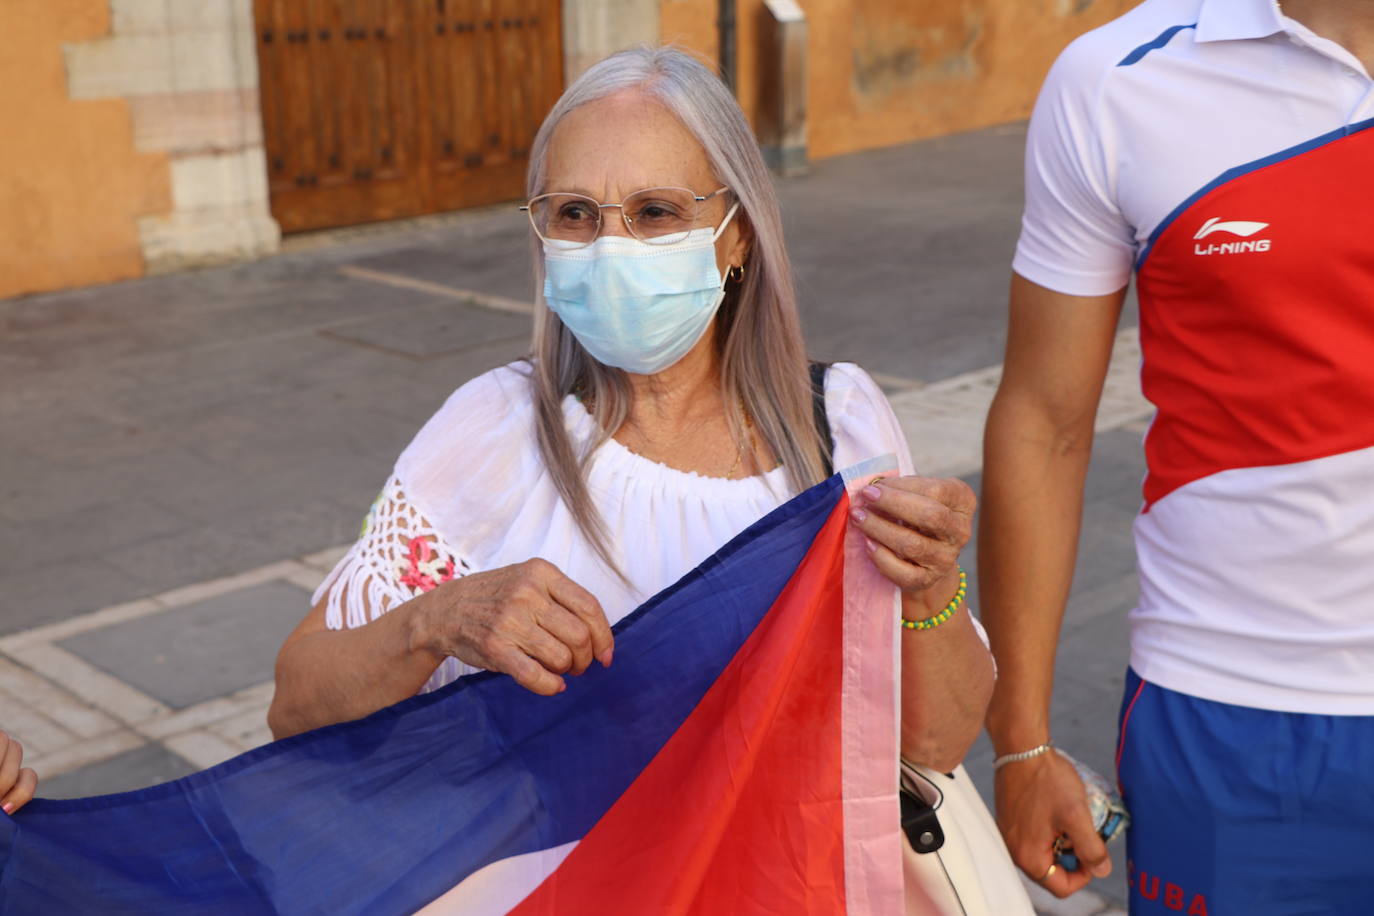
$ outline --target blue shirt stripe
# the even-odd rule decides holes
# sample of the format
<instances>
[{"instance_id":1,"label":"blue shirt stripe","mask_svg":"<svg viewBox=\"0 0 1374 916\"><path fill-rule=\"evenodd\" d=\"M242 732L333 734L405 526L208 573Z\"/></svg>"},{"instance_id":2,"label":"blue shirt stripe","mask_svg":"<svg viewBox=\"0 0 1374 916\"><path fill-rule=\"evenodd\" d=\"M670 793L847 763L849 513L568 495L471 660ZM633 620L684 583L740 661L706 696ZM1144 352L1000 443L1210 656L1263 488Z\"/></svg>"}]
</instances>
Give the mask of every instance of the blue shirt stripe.
<instances>
[{"instance_id":1,"label":"blue shirt stripe","mask_svg":"<svg viewBox=\"0 0 1374 916\"><path fill-rule=\"evenodd\" d=\"M1193 29L1197 27L1197 23L1174 25L1164 31L1153 40L1137 47L1118 63L1118 67L1130 66L1138 62L1146 56L1149 52L1166 46L1176 34L1185 29Z\"/></svg>"}]
</instances>

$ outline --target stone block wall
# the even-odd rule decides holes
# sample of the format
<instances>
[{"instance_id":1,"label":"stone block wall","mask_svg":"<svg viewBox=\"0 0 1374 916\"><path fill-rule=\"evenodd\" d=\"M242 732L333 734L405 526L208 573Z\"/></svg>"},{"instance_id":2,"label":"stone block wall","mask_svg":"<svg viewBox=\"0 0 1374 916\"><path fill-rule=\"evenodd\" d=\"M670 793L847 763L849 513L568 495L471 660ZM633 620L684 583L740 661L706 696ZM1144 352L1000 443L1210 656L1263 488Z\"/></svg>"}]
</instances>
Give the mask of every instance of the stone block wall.
<instances>
[{"instance_id":1,"label":"stone block wall","mask_svg":"<svg viewBox=\"0 0 1374 916\"><path fill-rule=\"evenodd\" d=\"M143 258L138 219L171 209L170 166L165 152L136 152L129 103L114 97L74 100L68 95L63 43L96 40L111 30L109 0L3 0L0 4L0 178L0 298L30 292L123 279L143 274Z\"/></svg>"},{"instance_id":2,"label":"stone block wall","mask_svg":"<svg viewBox=\"0 0 1374 916\"><path fill-rule=\"evenodd\" d=\"M109 34L93 40L68 44L65 55L69 92L72 99L121 98L129 105L135 150L167 155L172 206L165 212L140 216L137 223L142 255L148 272L255 256L277 249L280 233L270 214L258 97L258 76L251 0L109 0L111 23Z\"/></svg>"},{"instance_id":3,"label":"stone block wall","mask_svg":"<svg viewBox=\"0 0 1374 916\"><path fill-rule=\"evenodd\" d=\"M251 0L0 0L0 181L0 298L31 292L114 281L188 265L254 256L277 249L280 234L269 210L260 118Z\"/></svg>"},{"instance_id":4,"label":"stone block wall","mask_svg":"<svg viewBox=\"0 0 1374 916\"><path fill-rule=\"evenodd\" d=\"M640 45L653 45L659 41L660 31L659 0L562 0L563 48L565 85L569 84L593 64L619 50Z\"/></svg>"}]
</instances>

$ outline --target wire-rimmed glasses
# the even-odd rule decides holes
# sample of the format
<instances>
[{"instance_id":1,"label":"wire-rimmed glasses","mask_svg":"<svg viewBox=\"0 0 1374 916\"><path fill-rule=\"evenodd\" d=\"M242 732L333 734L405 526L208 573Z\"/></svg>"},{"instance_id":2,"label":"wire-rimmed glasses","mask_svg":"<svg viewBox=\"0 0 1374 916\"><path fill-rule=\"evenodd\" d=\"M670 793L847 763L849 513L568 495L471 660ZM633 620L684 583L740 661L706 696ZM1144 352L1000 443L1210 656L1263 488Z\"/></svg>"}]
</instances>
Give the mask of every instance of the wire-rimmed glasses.
<instances>
[{"instance_id":1,"label":"wire-rimmed glasses","mask_svg":"<svg viewBox=\"0 0 1374 916\"><path fill-rule=\"evenodd\" d=\"M619 203L600 203L588 196L566 192L552 192L536 196L520 209L528 214L532 227L541 240L557 244L559 248L574 249L588 246L601 234L601 210L618 207L626 228L633 237L650 244L670 244L682 240L694 229L698 228L704 203L729 190L725 186L703 197L688 189L673 187L657 187L638 190L627 196Z\"/></svg>"}]
</instances>

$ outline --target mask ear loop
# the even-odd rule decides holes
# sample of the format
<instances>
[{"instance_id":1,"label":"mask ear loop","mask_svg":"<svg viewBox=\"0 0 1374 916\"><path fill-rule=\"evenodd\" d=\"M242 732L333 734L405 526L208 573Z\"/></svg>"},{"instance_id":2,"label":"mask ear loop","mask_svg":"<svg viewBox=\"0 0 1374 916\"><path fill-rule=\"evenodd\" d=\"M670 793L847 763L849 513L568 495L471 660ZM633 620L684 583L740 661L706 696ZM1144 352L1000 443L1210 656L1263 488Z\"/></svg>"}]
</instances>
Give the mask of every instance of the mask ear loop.
<instances>
[{"instance_id":1,"label":"mask ear loop","mask_svg":"<svg viewBox=\"0 0 1374 916\"><path fill-rule=\"evenodd\" d=\"M739 209L740 204L737 200L731 206L722 222L710 239L713 245L721 236ZM742 265L737 268L732 265L725 270L719 289L723 295L732 270L739 269L739 280L743 278L743 269Z\"/></svg>"},{"instance_id":2,"label":"mask ear loop","mask_svg":"<svg viewBox=\"0 0 1374 916\"><path fill-rule=\"evenodd\" d=\"M716 230L711 238L712 243L718 240L729 224L738 210L740 205L737 200L727 212L726 216Z\"/></svg>"}]
</instances>

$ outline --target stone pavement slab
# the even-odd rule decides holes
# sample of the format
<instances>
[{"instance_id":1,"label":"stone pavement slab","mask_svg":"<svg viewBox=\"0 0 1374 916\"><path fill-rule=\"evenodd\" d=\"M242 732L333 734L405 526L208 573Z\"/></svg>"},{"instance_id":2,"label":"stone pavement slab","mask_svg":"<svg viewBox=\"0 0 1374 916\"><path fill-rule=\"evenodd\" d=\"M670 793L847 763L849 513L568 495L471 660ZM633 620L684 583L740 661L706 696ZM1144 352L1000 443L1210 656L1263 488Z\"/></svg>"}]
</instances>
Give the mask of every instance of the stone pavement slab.
<instances>
[{"instance_id":1,"label":"stone pavement slab","mask_svg":"<svg viewBox=\"0 0 1374 916\"><path fill-rule=\"evenodd\" d=\"M143 745L135 749L43 781L41 793L46 798L71 798L133 790L179 778L197 771L195 766L160 745Z\"/></svg>"},{"instance_id":2,"label":"stone pavement slab","mask_svg":"<svg viewBox=\"0 0 1374 916\"><path fill-rule=\"evenodd\" d=\"M0 615L0 634L17 631L82 613L110 602L145 593L145 587L139 580L95 558L76 564L58 555L39 565L25 567L1 577L0 588L4 603L3 611Z\"/></svg>"},{"instance_id":3,"label":"stone pavement slab","mask_svg":"<svg viewBox=\"0 0 1374 916\"><path fill-rule=\"evenodd\" d=\"M271 740L264 716L272 694L272 665L283 638L306 611L309 594L343 551L337 548L99 610L0 638L0 723L26 746L26 761L40 773L42 795L63 794L96 794L146 786L213 765Z\"/></svg>"},{"instance_id":4,"label":"stone pavement slab","mask_svg":"<svg viewBox=\"0 0 1374 916\"><path fill-rule=\"evenodd\" d=\"M464 379L520 355L526 347L525 321L406 291L403 311L415 317L411 339L421 341L451 315L475 314L482 327L503 324L495 336L484 330L471 348L458 338L422 362L347 340L322 337L323 326L277 329L249 341L197 343L181 350L168 344L119 349L116 358L61 371L43 366L6 374L0 392L0 555L0 588L6 596L0 632L9 632L335 544L352 532L400 451L422 423ZM53 319L33 335L76 340L76 350L85 350L90 332ZM396 305L396 290L375 284L342 280L362 297ZM345 331L357 323L344 301L332 326ZM0 325L12 310L27 315L32 302L0 303ZM238 303L247 310L272 311L274 302ZM142 312L138 303L121 303L132 323ZM328 269L318 278L325 286L338 285ZM162 309L151 308L145 322L155 326ZM48 301L57 317L65 312L61 301ZM212 325L217 317L212 309L198 320ZM77 310L79 320L96 307L87 303ZM279 298L290 299L295 288L284 285Z\"/></svg>"},{"instance_id":5,"label":"stone pavement slab","mask_svg":"<svg viewBox=\"0 0 1374 916\"><path fill-rule=\"evenodd\" d=\"M1007 126L818 162L807 175L781 183L780 196L806 329L818 357L833 359L862 357L864 366L889 375L931 382L998 363L1002 357L1007 270L1019 225L1024 125Z\"/></svg>"},{"instance_id":6,"label":"stone pavement slab","mask_svg":"<svg viewBox=\"0 0 1374 916\"><path fill-rule=\"evenodd\" d=\"M917 388L890 394L889 400L910 441L913 461L920 473L932 476L961 476L981 465L983 427L987 412L1001 378L1001 368L998 364ZM1152 407L1142 396L1139 385L1140 350L1137 330L1132 326L1118 332L1095 427L1099 432L1138 422L1152 413Z\"/></svg>"},{"instance_id":7,"label":"stone pavement slab","mask_svg":"<svg viewBox=\"0 0 1374 916\"><path fill-rule=\"evenodd\" d=\"M484 209L485 219L457 224L438 231L411 235L405 243L382 251L347 259L350 266L387 274L409 277L447 286L484 292L519 301L530 301L533 293L533 276L527 254L529 249L527 216L512 205Z\"/></svg>"},{"instance_id":8,"label":"stone pavement slab","mask_svg":"<svg viewBox=\"0 0 1374 916\"><path fill-rule=\"evenodd\" d=\"M177 710L272 680L275 654L309 605L309 593L294 584L271 581L182 606L172 627L164 615L151 615L74 636L56 644Z\"/></svg>"},{"instance_id":9,"label":"stone pavement slab","mask_svg":"<svg viewBox=\"0 0 1374 916\"><path fill-rule=\"evenodd\" d=\"M419 360L423 360L503 341L522 342L530 337L530 319L526 316L475 308L455 307L452 302L442 301L413 311L401 322L390 316L381 316L351 323L323 332L331 338Z\"/></svg>"}]
</instances>

